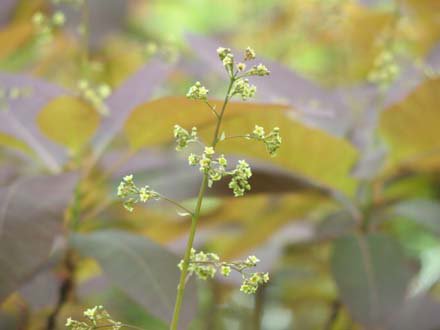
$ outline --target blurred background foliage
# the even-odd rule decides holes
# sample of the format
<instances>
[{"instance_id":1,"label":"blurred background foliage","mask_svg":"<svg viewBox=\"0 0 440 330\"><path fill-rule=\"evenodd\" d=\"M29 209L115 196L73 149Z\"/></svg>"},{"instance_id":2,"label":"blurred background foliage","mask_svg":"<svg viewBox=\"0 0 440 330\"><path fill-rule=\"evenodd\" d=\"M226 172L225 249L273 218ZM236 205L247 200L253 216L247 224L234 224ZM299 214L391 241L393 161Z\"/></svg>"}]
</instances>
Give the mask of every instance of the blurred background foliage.
<instances>
[{"instance_id":1,"label":"blurred background foliage","mask_svg":"<svg viewBox=\"0 0 440 330\"><path fill-rule=\"evenodd\" d=\"M224 94L225 75L214 50L219 46L243 49L250 45L272 72L268 79L255 81L258 89L255 103L232 102L222 128L231 135L251 132L255 124L280 127L284 142L277 158L267 158L263 145L229 142L220 150L232 158L249 158L254 172L251 194L239 199L231 197L225 183L212 188L204 205L195 245L231 260L255 253L262 261L260 269L271 272L271 282L252 298L237 292L238 278L191 282L187 293L182 329L342 330L357 329L435 330L440 328L440 109L440 2L436 0L156 0L90 0L78 5L39 0L1 0L0 11L0 329L63 329L67 316L81 317L84 308L102 303L116 319L148 329L167 329L179 274L176 265L183 250L189 221L161 203L137 207L134 213L125 212L114 194L120 177L132 172L141 183L192 206L200 180L199 174L188 167L184 156L174 154L171 129L176 123L184 127L198 126L203 138L213 129L214 119L204 106L182 97L194 80L204 81L214 99ZM58 11L65 13L66 23L45 35L32 23L38 11L49 17ZM107 84L112 95L96 99ZM80 81L86 79L92 92L81 87Z\"/></svg>"}]
</instances>

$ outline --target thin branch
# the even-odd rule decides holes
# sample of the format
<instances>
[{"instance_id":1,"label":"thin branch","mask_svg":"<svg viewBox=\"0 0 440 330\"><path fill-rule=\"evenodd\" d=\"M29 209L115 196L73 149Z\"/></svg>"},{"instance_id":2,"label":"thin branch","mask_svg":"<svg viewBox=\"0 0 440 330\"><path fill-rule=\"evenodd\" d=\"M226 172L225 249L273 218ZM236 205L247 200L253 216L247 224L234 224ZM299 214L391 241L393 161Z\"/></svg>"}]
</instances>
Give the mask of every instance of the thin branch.
<instances>
[{"instance_id":1,"label":"thin branch","mask_svg":"<svg viewBox=\"0 0 440 330\"><path fill-rule=\"evenodd\" d=\"M223 141L226 140L230 139L243 138L248 139L252 139L252 137L248 135L235 135L233 136L228 136L223 139Z\"/></svg>"},{"instance_id":2,"label":"thin branch","mask_svg":"<svg viewBox=\"0 0 440 330\"><path fill-rule=\"evenodd\" d=\"M215 106L212 105L208 102L210 101L205 100L205 103L210 109L216 117L218 119L219 119L219 115L215 109Z\"/></svg>"},{"instance_id":3,"label":"thin branch","mask_svg":"<svg viewBox=\"0 0 440 330\"><path fill-rule=\"evenodd\" d=\"M117 323L121 326L129 329L140 330L144 330L146 329L142 328L135 326L127 324L119 323ZM105 325L95 326L94 329L98 329L114 327L116 325L114 324L107 324Z\"/></svg>"},{"instance_id":4,"label":"thin branch","mask_svg":"<svg viewBox=\"0 0 440 330\"><path fill-rule=\"evenodd\" d=\"M174 205L188 213L188 214L192 216L194 215L193 212L188 209L176 201L175 201L160 194L159 193L159 197L164 200Z\"/></svg>"}]
</instances>

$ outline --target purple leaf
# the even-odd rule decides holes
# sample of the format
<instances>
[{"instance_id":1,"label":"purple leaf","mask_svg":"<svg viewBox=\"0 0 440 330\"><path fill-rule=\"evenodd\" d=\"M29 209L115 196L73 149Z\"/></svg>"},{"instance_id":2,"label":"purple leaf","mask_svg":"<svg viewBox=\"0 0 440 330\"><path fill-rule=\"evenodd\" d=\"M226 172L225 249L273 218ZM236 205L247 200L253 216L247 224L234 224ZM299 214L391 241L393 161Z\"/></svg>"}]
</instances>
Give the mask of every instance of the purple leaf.
<instances>
[{"instance_id":1,"label":"purple leaf","mask_svg":"<svg viewBox=\"0 0 440 330\"><path fill-rule=\"evenodd\" d=\"M9 22L13 10L17 4L18 1L16 0L2 0L0 14L0 27L4 26L5 25Z\"/></svg>"},{"instance_id":2,"label":"purple leaf","mask_svg":"<svg viewBox=\"0 0 440 330\"><path fill-rule=\"evenodd\" d=\"M0 189L0 301L4 300L8 295L16 290L35 275L48 260L52 250L55 238L62 234L62 224L65 210L71 198L77 179L77 175L70 173L56 176L38 176L19 180L7 187Z\"/></svg>"},{"instance_id":3,"label":"purple leaf","mask_svg":"<svg viewBox=\"0 0 440 330\"><path fill-rule=\"evenodd\" d=\"M36 118L40 110L51 100L59 96L67 93L66 90L38 79L23 75L19 75L0 73L0 88L6 95L16 88L26 91L26 94L14 99L8 98L0 111L0 132L10 135L28 144L51 171L57 173L66 158L66 154L65 150L49 140L40 132L36 124Z\"/></svg>"},{"instance_id":4,"label":"purple leaf","mask_svg":"<svg viewBox=\"0 0 440 330\"><path fill-rule=\"evenodd\" d=\"M141 69L134 74L117 89L113 93L106 102L110 112L109 116L104 118L101 122L101 126L95 136L93 143L95 149L98 155L100 155L114 136L118 133L134 108L151 99L153 93L162 83L168 76L172 69L171 65L163 62L157 59L153 59Z\"/></svg>"},{"instance_id":5,"label":"purple leaf","mask_svg":"<svg viewBox=\"0 0 440 330\"><path fill-rule=\"evenodd\" d=\"M402 305L410 279L410 272L400 247L392 238L381 234L370 234L366 235L352 235L341 238L335 241L331 263L332 273L338 287L342 301L347 307L354 320L368 326L379 326L384 324L391 315Z\"/></svg>"},{"instance_id":6,"label":"purple leaf","mask_svg":"<svg viewBox=\"0 0 440 330\"><path fill-rule=\"evenodd\" d=\"M111 282L119 288L138 303L143 306L153 315L167 322L171 321L176 293L176 286L179 280L180 273L177 267L179 258L159 245L142 236L115 230L106 230L87 234L76 234L71 237L71 245L79 251L81 255L96 259ZM187 285L182 311L180 329L185 329L195 315L197 302L196 289L192 280Z\"/></svg>"},{"instance_id":7,"label":"purple leaf","mask_svg":"<svg viewBox=\"0 0 440 330\"><path fill-rule=\"evenodd\" d=\"M394 316L387 329L392 330L432 330L440 328L440 304L429 296L423 295L412 298L406 301L404 306Z\"/></svg>"},{"instance_id":8,"label":"purple leaf","mask_svg":"<svg viewBox=\"0 0 440 330\"><path fill-rule=\"evenodd\" d=\"M57 277L51 269L38 273L31 281L30 281L20 289L20 293L30 307L34 311L39 311L48 308L52 308L56 305L59 294L59 288L61 283L60 278Z\"/></svg>"},{"instance_id":9,"label":"purple leaf","mask_svg":"<svg viewBox=\"0 0 440 330\"><path fill-rule=\"evenodd\" d=\"M94 0L88 2L90 17L92 18L90 21L90 31L89 46L93 49L100 48L108 37L115 33L122 32L126 21L129 6L128 1L114 0ZM66 26L69 31L74 34L78 34L78 27L81 23L81 10L79 10L70 5L60 5L54 7L62 9L66 16Z\"/></svg>"}]
</instances>

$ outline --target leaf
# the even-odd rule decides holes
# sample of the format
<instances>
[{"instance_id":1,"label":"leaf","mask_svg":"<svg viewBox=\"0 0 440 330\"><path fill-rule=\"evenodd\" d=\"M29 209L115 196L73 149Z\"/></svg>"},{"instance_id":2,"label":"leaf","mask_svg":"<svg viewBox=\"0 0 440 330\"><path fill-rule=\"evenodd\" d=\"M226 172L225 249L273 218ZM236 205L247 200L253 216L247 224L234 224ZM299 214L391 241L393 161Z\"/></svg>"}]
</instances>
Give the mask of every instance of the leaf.
<instances>
[{"instance_id":1,"label":"leaf","mask_svg":"<svg viewBox=\"0 0 440 330\"><path fill-rule=\"evenodd\" d=\"M383 112L380 121L379 130L389 147L390 151L388 164L388 171L394 171L400 168L429 171L440 167L440 132L438 128L440 125L440 113L437 106L440 102L440 95L438 91L440 87L440 79L433 79L425 82L415 89L406 99Z\"/></svg>"},{"instance_id":2,"label":"leaf","mask_svg":"<svg viewBox=\"0 0 440 330\"><path fill-rule=\"evenodd\" d=\"M27 90L29 94L15 99L9 99L5 108L0 109L0 132L15 138L26 143L52 172L59 172L61 167L66 158L65 150L49 140L42 134L36 124L36 119L40 110L51 100L63 94L67 94L65 90L55 85L50 84L38 79L22 75L17 75L0 73L0 89L6 92L16 88L23 90Z\"/></svg>"},{"instance_id":3,"label":"leaf","mask_svg":"<svg viewBox=\"0 0 440 330\"><path fill-rule=\"evenodd\" d=\"M393 318L390 323L389 327L386 329L395 330L429 330L438 329L440 325L440 304L434 299L427 295L421 295L408 300L405 304Z\"/></svg>"},{"instance_id":4,"label":"leaf","mask_svg":"<svg viewBox=\"0 0 440 330\"><path fill-rule=\"evenodd\" d=\"M357 154L353 147L345 141L313 128L308 127L286 116L285 106L279 105L231 102L225 115L223 129L230 135L241 135L251 132L256 124L269 128L279 125L283 139L283 144L277 156L273 158L268 157L263 144L252 141L238 141L230 140L222 142L218 152L231 152L271 162L285 169L292 171L298 176L311 180L320 185L327 186L351 193L356 182L347 175L355 162ZM214 128L215 118L209 111L203 103L191 101L181 97L166 97L143 105L135 109L126 123L124 131L131 146L135 151L145 147L168 142L172 140L172 130L175 123L187 128L197 126L201 134L208 143ZM211 101L213 105L221 106L221 102Z\"/></svg>"},{"instance_id":5,"label":"leaf","mask_svg":"<svg viewBox=\"0 0 440 330\"><path fill-rule=\"evenodd\" d=\"M256 124L269 129L278 126L283 140L280 148L275 157L269 157L263 144L252 140L244 140L232 139L220 144L217 151L231 153L268 161L322 186L339 190L348 194L352 193L357 181L348 175L357 158L357 151L347 141L333 136L321 130L307 126L297 121L287 117L283 109L257 108L253 107L242 114L226 117L222 127L229 135L240 135L244 133L251 132ZM232 113L233 109L227 109ZM202 129L200 135L204 135Z\"/></svg>"},{"instance_id":6,"label":"leaf","mask_svg":"<svg viewBox=\"0 0 440 330\"><path fill-rule=\"evenodd\" d=\"M113 93L106 101L108 107L110 112L109 116L103 119L94 139L93 144L96 151L99 155L103 151L114 136L123 128L124 124L134 109L151 98L153 93L162 83L168 76L171 71L171 66L157 59L148 63L127 80L117 89Z\"/></svg>"},{"instance_id":7,"label":"leaf","mask_svg":"<svg viewBox=\"0 0 440 330\"><path fill-rule=\"evenodd\" d=\"M412 199L410 200L406 200L396 204L393 208L393 213L399 216L412 220L421 225L425 227L440 236L440 204L437 200L419 199Z\"/></svg>"},{"instance_id":8,"label":"leaf","mask_svg":"<svg viewBox=\"0 0 440 330\"><path fill-rule=\"evenodd\" d=\"M334 279L338 287L342 301L346 304L353 318L358 322L369 326L382 324L403 302L409 281L409 270L406 266L402 251L399 246L392 238L382 234L369 234L365 236L348 236L339 239L334 242L331 260L331 267Z\"/></svg>"},{"instance_id":9,"label":"leaf","mask_svg":"<svg viewBox=\"0 0 440 330\"><path fill-rule=\"evenodd\" d=\"M30 41L33 34L33 28L30 22L24 23L16 23L9 26L5 28L0 30L0 43L2 46L0 49L0 60L4 59L11 55L27 42Z\"/></svg>"},{"instance_id":10,"label":"leaf","mask_svg":"<svg viewBox=\"0 0 440 330\"><path fill-rule=\"evenodd\" d=\"M98 49L101 47L105 40L108 40L109 36L113 36L115 33L122 32L128 12L128 5L125 1L113 0L94 0L89 2L89 10L91 19L89 28L90 32L89 45L92 49ZM77 10L72 6L67 5L59 6L66 16L66 23L65 28L71 32L72 34L77 32L77 28L81 23L81 12Z\"/></svg>"},{"instance_id":11,"label":"leaf","mask_svg":"<svg viewBox=\"0 0 440 330\"><path fill-rule=\"evenodd\" d=\"M14 9L18 1L19 0L3 0L2 5L2 9L0 12L0 27L2 27L8 23L12 15Z\"/></svg>"},{"instance_id":12,"label":"leaf","mask_svg":"<svg viewBox=\"0 0 440 330\"><path fill-rule=\"evenodd\" d=\"M8 187L0 188L0 284L0 301L4 300L8 295L20 287L24 282L28 280L47 262L53 247L54 240L57 236L62 234L62 223L64 216L64 212L71 198L77 178L73 173L54 176L39 176L18 180Z\"/></svg>"},{"instance_id":13,"label":"leaf","mask_svg":"<svg viewBox=\"0 0 440 330\"><path fill-rule=\"evenodd\" d=\"M221 208L212 215L205 218L203 222L212 225L216 223L220 228L212 231L214 237L209 241L215 246L214 250L218 252L222 257L227 259L241 257L250 251L270 242L273 235L286 228L287 224L306 217L311 211L315 211L319 206L324 204L325 199L318 195L311 193L305 193L301 194L296 194L282 195L278 197L271 197L259 195L237 198L231 197L224 202ZM227 231L223 232L219 229L228 225L233 225L237 230L233 232Z\"/></svg>"},{"instance_id":14,"label":"leaf","mask_svg":"<svg viewBox=\"0 0 440 330\"><path fill-rule=\"evenodd\" d=\"M51 140L59 144L68 148L70 152L74 154L80 152L94 134L98 127L100 120L100 116L91 105L78 98L70 96L61 96L49 102L39 113L37 118L37 122L44 135Z\"/></svg>"},{"instance_id":15,"label":"leaf","mask_svg":"<svg viewBox=\"0 0 440 330\"><path fill-rule=\"evenodd\" d=\"M31 281L30 281L20 289L20 294L24 299L30 308L34 311L40 311L47 308L51 309L55 307L59 298L60 282L60 278L56 276L54 272L50 269L38 273Z\"/></svg>"},{"instance_id":16,"label":"leaf","mask_svg":"<svg viewBox=\"0 0 440 330\"><path fill-rule=\"evenodd\" d=\"M87 234L75 234L71 236L71 245L79 251L81 255L96 259L106 274L113 283L138 303L145 307L151 314L167 322L171 320L176 293L176 287L179 281L179 272L177 266L179 259L164 248L142 236L115 230L106 230ZM186 290L186 294L183 306L181 328L185 328L194 316L196 309L196 292L192 282L189 282Z\"/></svg>"}]
</instances>

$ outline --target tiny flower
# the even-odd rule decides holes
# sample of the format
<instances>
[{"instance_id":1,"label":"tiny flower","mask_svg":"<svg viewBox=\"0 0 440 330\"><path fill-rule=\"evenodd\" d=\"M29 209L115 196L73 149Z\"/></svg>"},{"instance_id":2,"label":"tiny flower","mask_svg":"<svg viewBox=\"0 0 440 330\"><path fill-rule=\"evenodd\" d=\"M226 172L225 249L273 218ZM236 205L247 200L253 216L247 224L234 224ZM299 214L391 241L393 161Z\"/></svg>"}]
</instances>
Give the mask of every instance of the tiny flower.
<instances>
[{"instance_id":1,"label":"tiny flower","mask_svg":"<svg viewBox=\"0 0 440 330\"><path fill-rule=\"evenodd\" d=\"M247 47L245 51L245 53L244 60L247 61L252 60L256 58L256 53L252 48L248 47Z\"/></svg>"},{"instance_id":2,"label":"tiny flower","mask_svg":"<svg viewBox=\"0 0 440 330\"><path fill-rule=\"evenodd\" d=\"M34 24L40 26L44 23L45 19L45 15L44 14L40 12L37 12L32 16L32 20Z\"/></svg>"},{"instance_id":3,"label":"tiny flower","mask_svg":"<svg viewBox=\"0 0 440 330\"><path fill-rule=\"evenodd\" d=\"M252 173L248 163L244 160L240 160L237 165L235 170L231 172L232 178L229 184L229 188L233 190L234 196L237 197L243 196L245 192L251 189L250 183L249 185L248 179L252 176Z\"/></svg>"},{"instance_id":4,"label":"tiny flower","mask_svg":"<svg viewBox=\"0 0 440 330\"><path fill-rule=\"evenodd\" d=\"M256 256L249 256L246 260L247 263L251 265L255 265L254 266L260 261Z\"/></svg>"},{"instance_id":5,"label":"tiny flower","mask_svg":"<svg viewBox=\"0 0 440 330\"><path fill-rule=\"evenodd\" d=\"M192 128L191 133L190 133L186 130L178 125L175 125L174 128L173 133L177 143L176 150L180 151L181 150L187 147L190 142L194 142L198 139L197 134L197 128L195 127Z\"/></svg>"},{"instance_id":6,"label":"tiny flower","mask_svg":"<svg viewBox=\"0 0 440 330\"><path fill-rule=\"evenodd\" d=\"M215 152L213 147L205 147L204 152L205 155L210 156L214 154Z\"/></svg>"},{"instance_id":7,"label":"tiny flower","mask_svg":"<svg viewBox=\"0 0 440 330\"><path fill-rule=\"evenodd\" d=\"M234 61L234 57L232 53L227 54L225 57L224 57L222 61L224 66L227 68L232 66Z\"/></svg>"},{"instance_id":8,"label":"tiny flower","mask_svg":"<svg viewBox=\"0 0 440 330\"><path fill-rule=\"evenodd\" d=\"M204 173L208 173L211 165L211 159L203 155L199 162L200 167L200 171Z\"/></svg>"},{"instance_id":9,"label":"tiny flower","mask_svg":"<svg viewBox=\"0 0 440 330\"><path fill-rule=\"evenodd\" d=\"M192 85L186 95L187 98L195 100L207 100L207 97L209 90L202 86L200 82L197 81L193 86Z\"/></svg>"},{"instance_id":10,"label":"tiny flower","mask_svg":"<svg viewBox=\"0 0 440 330\"><path fill-rule=\"evenodd\" d=\"M223 276L228 277L230 275L231 271L231 267L227 266L221 266L221 271L220 271Z\"/></svg>"},{"instance_id":11,"label":"tiny flower","mask_svg":"<svg viewBox=\"0 0 440 330\"><path fill-rule=\"evenodd\" d=\"M241 62L236 65L237 66L237 70L241 72L245 70L246 68L246 64Z\"/></svg>"},{"instance_id":12,"label":"tiny flower","mask_svg":"<svg viewBox=\"0 0 440 330\"><path fill-rule=\"evenodd\" d=\"M192 153L188 156L188 161L189 165L193 166L197 165L197 164L199 161L199 157L196 155Z\"/></svg>"},{"instance_id":13,"label":"tiny flower","mask_svg":"<svg viewBox=\"0 0 440 330\"><path fill-rule=\"evenodd\" d=\"M111 93L111 87L106 84L102 84L98 87L98 91L97 89L99 96L103 99L105 99L109 97Z\"/></svg>"},{"instance_id":14,"label":"tiny flower","mask_svg":"<svg viewBox=\"0 0 440 330\"><path fill-rule=\"evenodd\" d=\"M64 13L60 11L56 11L52 17L52 21L55 26L60 26L64 25L66 19Z\"/></svg>"},{"instance_id":15,"label":"tiny flower","mask_svg":"<svg viewBox=\"0 0 440 330\"><path fill-rule=\"evenodd\" d=\"M265 65L261 64L257 64L259 65L254 66L248 71L248 75L265 76L270 74L270 72Z\"/></svg>"},{"instance_id":16,"label":"tiny flower","mask_svg":"<svg viewBox=\"0 0 440 330\"><path fill-rule=\"evenodd\" d=\"M217 48L217 53L220 59L220 60L224 61L223 60L227 55L231 53L231 49L222 47L218 47L220 48Z\"/></svg>"},{"instance_id":17,"label":"tiny flower","mask_svg":"<svg viewBox=\"0 0 440 330\"><path fill-rule=\"evenodd\" d=\"M264 139L265 136L265 132L263 127L257 125L256 124L252 134L258 139Z\"/></svg>"},{"instance_id":18,"label":"tiny flower","mask_svg":"<svg viewBox=\"0 0 440 330\"><path fill-rule=\"evenodd\" d=\"M232 92L232 95L240 95L243 101L245 101L250 98L254 96L256 92L256 86L250 84L248 79L240 79L235 83L234 88Z\"/></svg>"},{"instance_id":19,"label":"tiny flower","mask_svg":"<svg viewBox=\"0 0 440 330\"><path fill-rule=\"evenodd\" d=\"M221 155L221 156L217 158L217 161L220 166L224 168L226 168L226 167L228 163L227 164L227 159L223 156L225 155Z\"/></svg>"}]
</instances>

